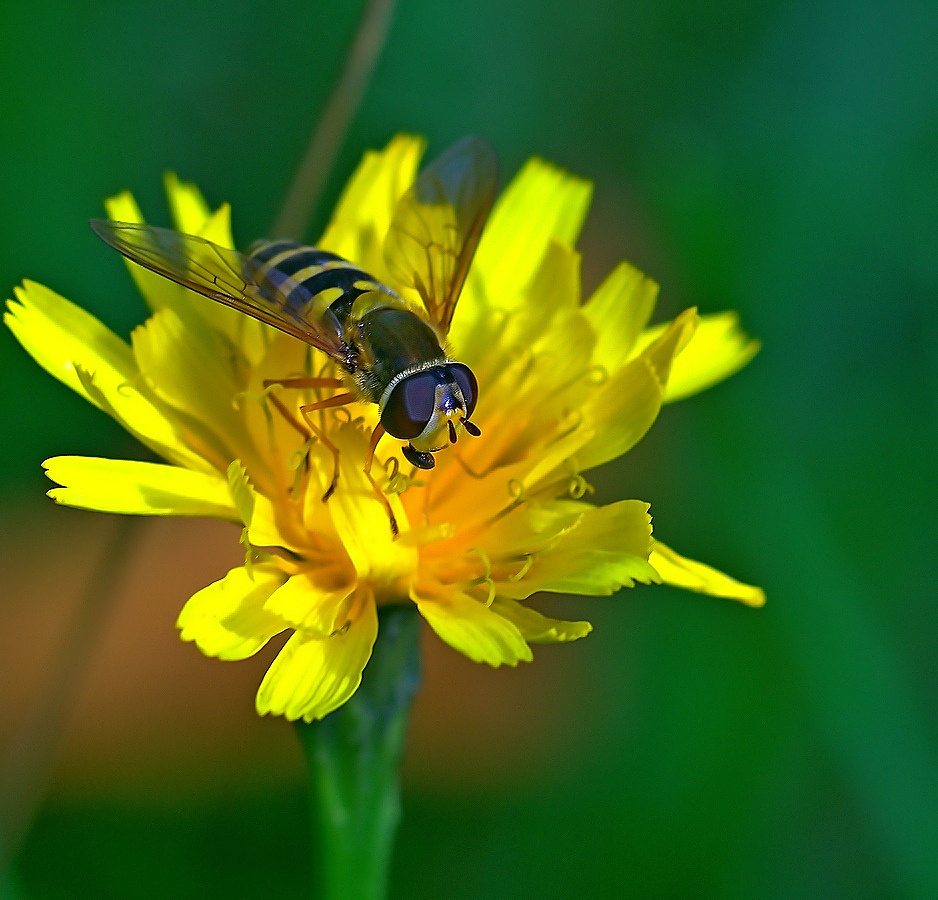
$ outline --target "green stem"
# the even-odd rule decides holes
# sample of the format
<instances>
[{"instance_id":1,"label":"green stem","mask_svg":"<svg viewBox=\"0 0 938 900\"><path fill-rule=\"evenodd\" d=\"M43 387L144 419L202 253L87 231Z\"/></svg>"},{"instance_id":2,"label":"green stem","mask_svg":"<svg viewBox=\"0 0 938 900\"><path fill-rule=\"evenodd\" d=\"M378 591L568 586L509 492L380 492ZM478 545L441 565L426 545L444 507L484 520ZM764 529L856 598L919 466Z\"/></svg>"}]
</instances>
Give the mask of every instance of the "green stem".
<instances>
[{"instance_id":1,"label":"green stem","mask_svg":"<svg viewBox=\"0 0 938 900\"><path fill-rule=\"evenodd\" d=\"M380 900L387 895L388 873L400 808L398 767L402 756L409 706L419 682L419 647L420 619L414 606L393 606L380 609L378 638L358 691L346 704L317 723L296 723L310 772L310 795L314 840L318 843L320 895L325 900Z\"/></svg>"}]
</instances>

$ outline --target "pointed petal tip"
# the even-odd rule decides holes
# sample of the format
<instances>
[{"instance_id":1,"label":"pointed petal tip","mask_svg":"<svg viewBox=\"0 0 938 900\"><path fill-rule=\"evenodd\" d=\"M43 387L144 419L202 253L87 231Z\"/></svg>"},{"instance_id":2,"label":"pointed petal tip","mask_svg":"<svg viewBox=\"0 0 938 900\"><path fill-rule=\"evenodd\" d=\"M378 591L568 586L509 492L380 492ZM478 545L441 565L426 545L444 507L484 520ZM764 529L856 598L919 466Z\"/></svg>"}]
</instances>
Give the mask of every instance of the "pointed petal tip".
<instances>
[{"instance_id":1,"label":"pointed petal tip","mask_svg":"<svg viewBox=\"0 0 938 900\"><path fill-rule=\"evenodd\" d=\"M706 564L686 558L659 541L655 542L649 558L649 563L658 573L663 583L712 596L739 601L746 605L756 608L763 606L766 601L766 594L761 588L741 582Z\"/></svg>"}]
</instances>

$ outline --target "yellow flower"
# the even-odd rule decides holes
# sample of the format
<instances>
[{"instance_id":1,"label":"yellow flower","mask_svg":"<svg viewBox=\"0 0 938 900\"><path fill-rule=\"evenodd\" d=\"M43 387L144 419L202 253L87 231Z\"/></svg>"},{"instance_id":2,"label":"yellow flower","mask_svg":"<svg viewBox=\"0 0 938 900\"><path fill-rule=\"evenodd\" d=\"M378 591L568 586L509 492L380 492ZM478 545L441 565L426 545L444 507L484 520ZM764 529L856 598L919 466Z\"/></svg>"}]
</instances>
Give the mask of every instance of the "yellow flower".
<instances>
[{"instance_id":1,"label":"yellow flower","mask_svg":"<svg viewBox=\"0 0 938 900\"><path fill-rule=\"evenodd\" d=\"M394 540L386 511L361 470L378 409L371 403L317 413L320 426L340 450L341 474L333 497L321 501L332 474L332 455L318 442L307 442L276 407L277 402L295 411L316 392L264 387L264 380L331 372L332 362L307 345L131 264L130 271L154 314L125 342L84 311L40 284L25 282L4 320L41 366L120 422L167 464L70 457L45 462L56 502L106 512L217 517L243 523L247 562L189 598L177 621L183 638L222 660L247 658L278 633L293 631L258 688L257 711L312 721L333 711L355 692L376 638L378 605L413 601L438 636L474 660L496 666L532 659L530 644L572 641L590 632L590 623L553 620L520 603L540 590L605 596L636 582L663 582L760 606L763 592L679 555L652 537L648 504L633 499L598 507L583 501L591 489L581 473L623 454L647 432L663 403L699 391L741 368L757 350L731 312L702 318L691 308L667 324L647 329L658 287L625 262L583 303L576 240L590 200L591 185L535 158L524 167L497 202L480 244L448 339L452 356L473 368L481 388L475 419L483 435L439 453L435 470L417 473L400 468L400 443L386 436L379 445L374 468L402 531ZM345 256L385 283L395 284L381 251L396 201L413 181L423 147L420 140L401 135L380 152L368 153L354 175L319 246ZM166 184L176 228L232 247L228 206L211 213L198 191L169 175ZM132 198L124 193L106 204L111 219L143 221Z\"/></svg>"}]
</instances>

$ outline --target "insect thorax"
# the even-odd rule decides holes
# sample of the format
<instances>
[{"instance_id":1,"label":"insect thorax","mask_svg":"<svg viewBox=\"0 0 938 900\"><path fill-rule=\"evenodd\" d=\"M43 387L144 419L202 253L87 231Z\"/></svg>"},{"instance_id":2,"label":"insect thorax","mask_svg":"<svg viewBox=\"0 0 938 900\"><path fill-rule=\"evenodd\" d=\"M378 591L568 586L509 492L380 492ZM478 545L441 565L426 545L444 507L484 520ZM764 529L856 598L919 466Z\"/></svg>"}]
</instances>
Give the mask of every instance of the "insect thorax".
<instances>
[{"instance_id":1,"label":"insect thorax","mask_svg":"<svg viewBox=\"0 0 938 900\"><path fill-rule=\"evenodd\" d=\"M379 402L386 388L398 376L405 371L445 362L446 358L437 336L431 326L410 310L388 307L381 307L365 314L362 318L351 323L351 337L359 354L359 368L354 375L364 396L373 402Z\"/></svg>"},{"instance_id":2,"label":"insect thorax","mask_svg":"<svg viewBox=\"0 0 938 900\"><path fill-rule=\"evenodd\" d=\"M251 257L259 266L254 276L276 290L285 313L299 320L314 320L337 337L348 352L338 359L355 382L365 399L378 403L388 385L403 372L446 361L439 338L431 325L415 312L393 291L350 262L329 252L288 241L260 241L251 247Z\"/></svg>"}]
</instances>

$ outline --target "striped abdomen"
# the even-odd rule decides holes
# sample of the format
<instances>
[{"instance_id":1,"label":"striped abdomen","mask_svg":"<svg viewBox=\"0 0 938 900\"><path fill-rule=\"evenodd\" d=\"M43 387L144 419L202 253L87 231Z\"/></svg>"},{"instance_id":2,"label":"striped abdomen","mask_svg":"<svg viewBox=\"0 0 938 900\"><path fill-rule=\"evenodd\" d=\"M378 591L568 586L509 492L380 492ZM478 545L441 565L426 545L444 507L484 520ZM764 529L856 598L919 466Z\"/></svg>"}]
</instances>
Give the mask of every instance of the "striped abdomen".
<instances>
[{"instance_id":1,"label":"striped abdomen","mask_svg":"<svg viewBox=\"0 0 938 900\"><path fill-rule=\"evenodd\" d=\"M250 272L257 282L270 288L282 299L284 312L299 321L314 321L335 332L350 349L347 367L355 376L365 396L376 403L390 382L406 370L443 361L445 357L436 334L428 323L404 306L394 292L348 261L332 253L285 240L260 240L249 249L249 260L258 267ZM370 290L388 297L388 306L379 305L352 321L352 306L357 298Z\"/></svg>"},{"instance_id":2,"label":"striped abdomen","mask_svg":"<svg viewBox=\"0 0 938 900\"><path fill-rule=\"evenodd\" d=\"M295 319L318 322L335 328L340 333L346 328L353 302L362 294L368 291L391 292L356 266L333 253L284 240L261 240L254 243L249 250L249 259L258 266L250 272L258 283L270 287L282 300L284 311Z\"/></svg>"}]
</instances>

